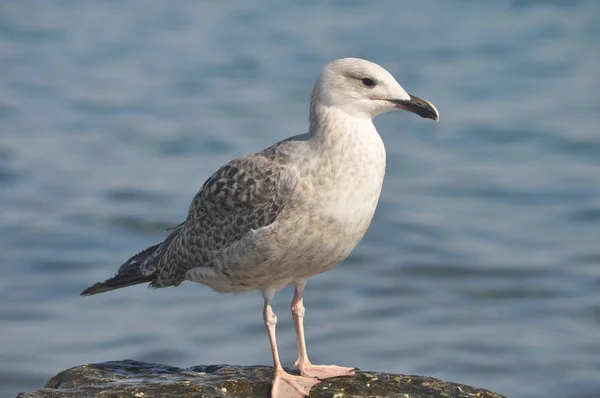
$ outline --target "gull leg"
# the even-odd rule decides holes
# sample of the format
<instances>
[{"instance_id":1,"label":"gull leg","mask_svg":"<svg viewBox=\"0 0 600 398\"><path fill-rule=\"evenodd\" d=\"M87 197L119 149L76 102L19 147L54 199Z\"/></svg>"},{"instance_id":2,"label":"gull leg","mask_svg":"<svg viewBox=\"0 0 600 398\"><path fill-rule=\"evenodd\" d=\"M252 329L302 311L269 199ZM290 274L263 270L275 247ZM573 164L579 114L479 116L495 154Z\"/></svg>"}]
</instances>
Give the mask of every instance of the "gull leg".
<instances>
[{"instance_id":1,"label":"gull leg","mask_svg":"<svg viewBox=\"0 0 600 398\"><path fill-rule=\"evenodd\" d=\"M315 377L323 379L341 376L354 376L354 368L343 367L334 365L314 365L309 361L307 353L304 332L304 326L303 322L305 311L303 304L303 292L306 281L295 282L295 291L291 306L292 314L295 327L298 351L298 358L294 365L296 366L302 376Z\"/></svg>"},{"instance_id":2,"label":"gull leg","mask_svg":"<svg viewBox=\"0 0 600 398\"><path fill-rule=\"evenodd\" d=\"M273 311L270 303L275 291L265 291L263 295L265 299L264 304L263 317L268 334L273 358L274 370L271 393L271 398L302 398L309 395L311 387L320 382L317 378L290 375L290 374L284 371L279 358L276 340L276 328L277 318Z\"/></svg>"}]
</instances>

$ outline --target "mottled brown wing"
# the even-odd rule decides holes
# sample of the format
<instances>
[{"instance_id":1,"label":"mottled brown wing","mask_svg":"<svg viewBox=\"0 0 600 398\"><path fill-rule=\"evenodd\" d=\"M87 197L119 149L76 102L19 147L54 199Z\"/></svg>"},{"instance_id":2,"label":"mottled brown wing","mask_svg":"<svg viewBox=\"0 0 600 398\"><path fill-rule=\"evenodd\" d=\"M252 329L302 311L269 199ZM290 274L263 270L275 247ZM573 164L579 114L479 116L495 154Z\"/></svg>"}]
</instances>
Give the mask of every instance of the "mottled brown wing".
<instances>
[{"instance_id":1,"label":"mottled brown wing","mask_svg":"<svg viewBox=\"0 0 600 398\"><path fill-rule=\"evenodd\" d=\"M155 286L178 284L184 280L187 270L202 265L210 266L212 254L239 240L252 229L257 229L273 223L277 217L284 202L279 192L281 180L285 174L285 167L262 154L257 154L236 159L222 167L206 181L191 203L187 220L167 244L164 248L160 246L154 259L148 259L142 267L145 274L156 272L160 275Z\"/></svg>"}]
</instances>

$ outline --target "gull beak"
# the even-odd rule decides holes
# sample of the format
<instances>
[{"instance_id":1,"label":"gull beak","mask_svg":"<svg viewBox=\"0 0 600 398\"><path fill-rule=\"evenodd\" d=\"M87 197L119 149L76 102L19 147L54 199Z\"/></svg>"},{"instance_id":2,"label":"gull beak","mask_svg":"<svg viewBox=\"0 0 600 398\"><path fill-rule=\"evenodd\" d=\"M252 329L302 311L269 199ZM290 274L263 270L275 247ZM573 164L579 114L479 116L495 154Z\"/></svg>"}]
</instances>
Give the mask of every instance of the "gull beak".
<instances>
[{"instance_id":1,"label":"gull beak","mask_svg":"<svg viewBox=\"0 0 600 398\"><path fill-rule=\"evenodd\" d=\"M394 99L388 100L394 104L396 108L405 110L416 114L424 118L432 119L437 122L439 121L439 113L436 107L432 103L428 101L409 94L410 98L409 100L398 100Z\"/></svg>"}]
</instances>

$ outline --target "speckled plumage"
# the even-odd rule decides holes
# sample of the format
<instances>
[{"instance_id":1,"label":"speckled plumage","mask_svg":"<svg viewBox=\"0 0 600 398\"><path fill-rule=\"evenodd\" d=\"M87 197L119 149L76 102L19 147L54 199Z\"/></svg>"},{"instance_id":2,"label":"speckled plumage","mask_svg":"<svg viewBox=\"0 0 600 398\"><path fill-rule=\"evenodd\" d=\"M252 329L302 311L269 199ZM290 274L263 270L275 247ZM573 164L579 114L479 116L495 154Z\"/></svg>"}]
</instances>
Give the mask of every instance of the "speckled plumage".
<instances>
[{"instance_id":1,"label":"speckled plumage","mask_svg":"<svg viewBox=\"0 0 600 398\"><path fill-rule=\"evenodd\" d=\"M262 291L265 302L263 317L269 336L274 363L273 397L301 397L308 394L318 378L354 375L353 369L330 365L311 365L306 352L303 323L304 311L302 300L305 283L308 278L337 266L351 253L366 232L377 206L385 172L386 157L384 145L372 122L373 116L394 109L405 109L436 121L439 116L433 104L408 94L384 68L365 60L348 58L332 62L323 69L313 90L310 107L310 125L308 133L286 139L260 152L233 160L221 168L206 181L191 203L187 219L172 229L162 243L150 247L130 258L113 278L87 288L82 294L88 295L146 282L155 287L176 286L186 280L204 284L217 291L234 293L258 289ZM276 317L272 310L271 301L276 291L290 283L295 286L292 311L298 342L298 366L301 376L291 376L284 371L279 360L275 335Z\"/></svg>"},{"instance_id":2,"label":"speckled plumage","mask_svg":"<svg viewBox=\"0 0 600 398\"><path fill-rule=\"evenodd\" d=\"M323 106L317 101L319 92L316 87L311 104L309 133L289 138L260 152L233 160L221 168L206 181L191 203L186 221L174 228L163 242L133 257L120 268L117 275L135 272L150 279L153 287L177 286L185 280L200 282L220 292L239 292L272 287L276 290L297 279L304 279L332 268L342 262L351 252L365 233L374 212L382 185L385 168L385 149L371 119L350 117L335 107Z\"/></svg>"},{"instance_id":3,"label":"speckled plumage","mask_svg":"<svg viewBox=\"0 0 600 398\"><path fill-rule=\"evenodd\" d=\"M172 232L156 250L139 265L139 272L144 275L154 275L153 286L158 287L177 285L186 279L205 284L218 291L236 292L273 287L279 288L297 278L304 279L324 271L340 263L351 251L365 232L376 205L381 187L385 165L385 149L374 128L369 132L354 132L361 137L298 136L281 142L261 152L230 161L207 180L192 202L187 220ZM321 153L321 145L315 145L317 139L328 146L327 155ZM336 166L342 158L347 158L345 168ZM343 189L346 193L342 195L334 194L336 189Z\"/></svg>"},{"instance_id":4,"label":"speckled plumage","mask_svg":"<svg viewBox=\"0 0 600 398\"><path fill-rule=\"evenodd\" d=\"M203 283L220 292L239 292L257 289L278 289L291 282L301 280L328 270L342 262L359 242L368 227L376 207L385 171L385 148L371 120L374 115L390 110L390 102L363 98L365 92L377 96L389 95L390 86L378 91L363 86L359 78L369 75L378 82L389 80L397 85L392 76L380 66L362 60L346 59L334 62L323 70L313 90L310 109L310 127L308 133L286 139L260 152L235 159L222 167L206 181L191 203L187 219L169 231L164 241L135 255L121 266L115 277L91 287L83 294L91 294L137 283L150 282L152 287L176 286L186 280ZM408 100L412 98L399 86L391 87L399 99Z\"/></svg>"}]
</instances>

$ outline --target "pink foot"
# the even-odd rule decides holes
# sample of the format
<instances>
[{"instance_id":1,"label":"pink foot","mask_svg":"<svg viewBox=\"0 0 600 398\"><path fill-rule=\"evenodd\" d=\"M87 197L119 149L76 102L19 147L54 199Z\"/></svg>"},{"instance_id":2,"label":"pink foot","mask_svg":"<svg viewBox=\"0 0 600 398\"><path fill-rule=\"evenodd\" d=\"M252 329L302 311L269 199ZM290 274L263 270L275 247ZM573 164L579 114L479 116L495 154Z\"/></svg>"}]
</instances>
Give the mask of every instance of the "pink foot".
<instances>
[{"instance_id":1,"label":"pink foot","mask_svg":"<svg viewBox=\"0 0 600 398\"><path fill-rule=\"evenodd\" d=\"M312 377L294 376L282 371L280 372L276 372L272 383L271 398L303 398L309 394L312 387L320 382L318 379Z\"/></svg>"},{"instance_id":2,"label":"pink foot","mask_svg":"<svg viewBox=\"0 0 600 398\"><path fill-rule=\"evenodd\" d=\"M351 376L355 375L355 368L344 367L333 365L314 365L309 362L298 363L298 362L294 365L297 366L299 371L302 376L311 377L315 377L319 379L323 379L344 376Z\"/></svg>"}]
</instances>

